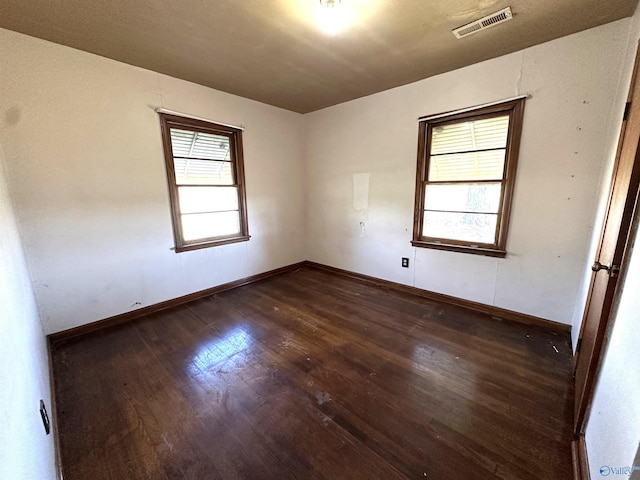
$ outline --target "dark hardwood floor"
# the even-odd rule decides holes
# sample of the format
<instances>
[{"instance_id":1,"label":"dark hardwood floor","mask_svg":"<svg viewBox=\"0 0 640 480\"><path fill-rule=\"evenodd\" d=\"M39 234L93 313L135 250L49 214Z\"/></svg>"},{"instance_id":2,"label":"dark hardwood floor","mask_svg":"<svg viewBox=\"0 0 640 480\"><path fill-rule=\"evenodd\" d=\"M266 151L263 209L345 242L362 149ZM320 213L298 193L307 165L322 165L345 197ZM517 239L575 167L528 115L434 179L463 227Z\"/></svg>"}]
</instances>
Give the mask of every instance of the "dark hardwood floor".
<instances>
[{"instance_id":1,"label":"dark hardwood floor","mask_svg":"<svg viewBox=\"0 0 640 480\"><path fill-rule=\"evenodd\" d=\"M65 480L140 479L422 479L436 480L529 479L562 480L572 478L570 453L572 406L571 358L568 335L497 319L307 267L142 318L133 322L53 344L52 349L61 454Z\"/></svg>"}]
</instances>

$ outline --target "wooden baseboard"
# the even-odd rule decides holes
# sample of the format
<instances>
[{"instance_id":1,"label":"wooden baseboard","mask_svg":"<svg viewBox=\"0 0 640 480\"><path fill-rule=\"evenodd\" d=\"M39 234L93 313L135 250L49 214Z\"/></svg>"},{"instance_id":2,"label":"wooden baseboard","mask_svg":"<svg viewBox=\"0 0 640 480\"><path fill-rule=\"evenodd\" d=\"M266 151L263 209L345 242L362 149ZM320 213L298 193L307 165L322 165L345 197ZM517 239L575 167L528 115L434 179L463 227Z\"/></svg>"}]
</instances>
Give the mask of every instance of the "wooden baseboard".
<instances>
[{"instance_id":1,"label":"wooden baseboard","mask_svg":"<svg viewBox=\"0 0 640 480\"><path fill-rule=\"evenodd\" d=\"M405 285L354 272L309 261L301 262L230 282L214 287L110 317L49 335L48 338L51 343L55 343L117 325L169 308L183 304L208 296L235 288L288 272L305 266L322 270L346 277L355 279L384 288L399 292L408 293L435 301L457 306L503 319L529 325L533 325L546 328L563 334L571 332L571 326L545 319L505 309Z\"/></svg>"},{"instance_id":2,"label":"wooden baseboard","mask_svg":"<svg viewBox=\"0 0 640 480\"><path fill-rule=\"evenodd\" d=\"M571 446L574 476L574 480L590 480L590 475L584 434L581 434L578 438L573 441Z\"/></svg>"},{"instance_id":3,"label":"wooden baseboard","mask_svg":"<svg viewBox=\"0 0 640 480\"><path fill-rule=\"evenodd\" d=\"M317 263L311 261L302 262L303 264L310 267L330 272L338 275L363 281L381 287L400 292L413 294L421 297L451 305L457 306L496 317L501 319L508 320L523 324L543 327L562 334L570 334L571 330L571 326L550 320L505 309L426 290L346 270Z\"/></svg>"},{"instance_id":4,"label":"wooden baseboard","mask_svg":"<svg viewBox=\"0 0 640 480\"><path fill-rule=\"evenodd\" d=\"M47 337L51 343L59 342L131 321L150 314L180 305L212 295L262 280L273 276L282 274L305 266L306 262L301 262L247 277L173 299L147 306L131 311L62 331L51 334Z\"/></svg>"},{"instance_id":5,"label":"wooden baseboard","mask_svg":"<svg viewBox=\"0 0 640 480\"><path fill-rule=\"evenodd\" d=\"M60 441L58 433L58 421L55 388L55 379L53 373L53 368L52 347L51 340L47 337L47 351L49 375L50 395L50 418L51 434L53 434L55 462L56 480L63 480L63 475L61 458Z\"/></svg>"}]
</instances>

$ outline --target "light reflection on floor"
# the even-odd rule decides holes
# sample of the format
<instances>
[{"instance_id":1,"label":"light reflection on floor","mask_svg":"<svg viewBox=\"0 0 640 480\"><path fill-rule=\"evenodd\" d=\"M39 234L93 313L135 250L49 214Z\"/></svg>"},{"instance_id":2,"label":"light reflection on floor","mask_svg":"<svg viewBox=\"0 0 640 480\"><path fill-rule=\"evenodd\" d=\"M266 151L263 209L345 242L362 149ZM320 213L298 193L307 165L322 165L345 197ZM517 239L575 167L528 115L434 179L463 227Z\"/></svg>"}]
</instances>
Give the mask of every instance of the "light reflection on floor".
<instances>
[{"instance_id":1,"label":"light reflection on floor","mask_svg":"<svg viewBox=\"0 0 640 480\"><path fill-rule=\"evenodd\" d=\"M204 373L209 373L213 367L228 369L237 366L238 362L242 362L245 356L239 354L246 351L250 347L253 339L243 327L236 327L220 338L215 339L207 343L200 347L187 368L192 375L201 375Z\"/></svg>"},{"instance_id":2,"label":"light reflection on floor","mask_svg":"<svg viewBox=\"0 0 640 480\"><path fill-rule=\"evenodd\" d=\"M441 348L431 345L416 345L413 349L412 356L414 369L421 374L429 376L430 380L435 383L442 383L447 381L445 376L440 373L443 371L453 372L460 371L460 376L465 378L465 384L475 386L476 382L476 371L474 363L449 352L446 348Z\"/></svg>"}]
</instances>

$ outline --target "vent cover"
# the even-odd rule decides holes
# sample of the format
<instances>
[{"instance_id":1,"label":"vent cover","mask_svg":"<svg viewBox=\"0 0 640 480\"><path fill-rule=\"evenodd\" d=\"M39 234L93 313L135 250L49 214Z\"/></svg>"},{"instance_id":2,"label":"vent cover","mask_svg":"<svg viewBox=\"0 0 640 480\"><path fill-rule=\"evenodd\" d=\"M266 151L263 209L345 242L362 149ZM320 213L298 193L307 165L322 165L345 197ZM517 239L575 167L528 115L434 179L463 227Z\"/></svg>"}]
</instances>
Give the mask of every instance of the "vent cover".
<instances>
[{"instance_id":1,"label":"vent cover","mask_svg":"<svg viewBox=\"0 0 640 480\"><path fill-rule=\"evenodd\" d=\"M464 37L494 26L498 24L512 19L511 7L508 7L504 9L453 30L452 31L455 37L459 39Z\"/></svg>"}]
</instances>

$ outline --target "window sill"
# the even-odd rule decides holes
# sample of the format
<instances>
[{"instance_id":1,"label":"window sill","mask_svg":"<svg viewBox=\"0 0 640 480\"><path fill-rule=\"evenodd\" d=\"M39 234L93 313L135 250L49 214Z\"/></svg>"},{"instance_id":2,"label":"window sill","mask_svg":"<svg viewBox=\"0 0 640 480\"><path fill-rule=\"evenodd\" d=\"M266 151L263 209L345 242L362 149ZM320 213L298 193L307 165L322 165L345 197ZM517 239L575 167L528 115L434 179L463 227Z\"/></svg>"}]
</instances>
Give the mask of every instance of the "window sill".
<instances>
[{"instance_id":1,"label":"window sill","mask_svg":"<svg viewBox=\"0 0 640 480\"><path fill-rule=\"evenodd\" d=\"M221 239L212 241L208 241L200 243L187 244L175 247L174 249L176 253L218 246L235 243L247 241L251 238L248 234L247 236L242 236L226 238Z\"/></svg>"},{"instance_id":2,"label":"window sill","mask_svg":"<svg viewBox=\"0 0 640 480\"><path fill-rule=\"evenodd\" d=\"M414 240L410 242L414 247L428 248L449 251L480 255L503 258L506 258L506 252L507 251L493 248L481 247L473 247L465 245L459 245L433 242L418 240Z\"/></svg>"}]
</instances>

